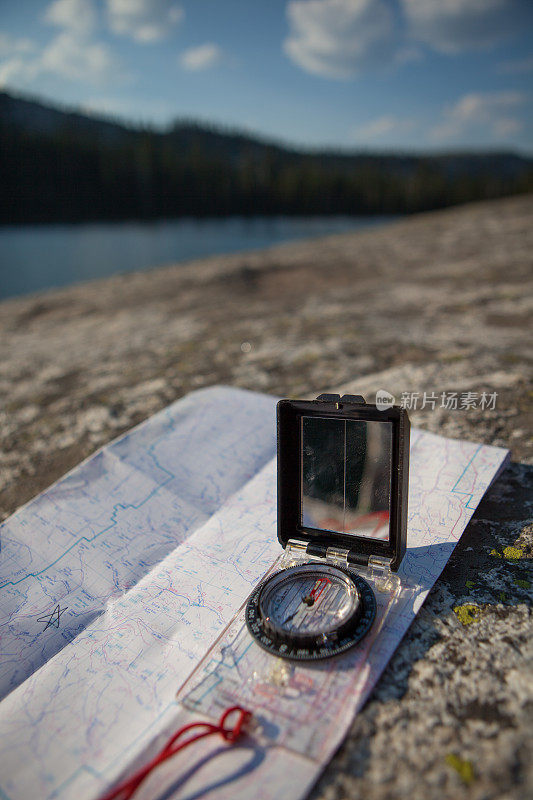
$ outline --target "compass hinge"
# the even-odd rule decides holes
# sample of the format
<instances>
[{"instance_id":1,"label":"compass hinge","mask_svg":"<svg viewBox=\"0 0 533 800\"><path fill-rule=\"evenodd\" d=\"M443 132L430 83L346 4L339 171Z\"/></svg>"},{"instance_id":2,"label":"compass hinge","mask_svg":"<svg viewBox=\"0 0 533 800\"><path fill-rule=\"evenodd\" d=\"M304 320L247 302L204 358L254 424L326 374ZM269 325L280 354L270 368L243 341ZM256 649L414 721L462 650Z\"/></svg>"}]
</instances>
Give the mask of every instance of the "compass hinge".
<instances>
[{"instance_id":1,"label":"compass hinge","mask_svg":"<svg viewBox=\"0 0 533 800\"><path fill-rule=\"evenodd\" d=\"M347 549L328 546L321 544L292 539L287 544L285 551L285 556L284 560L297 560L303 558L325 562L332 565L348 567L352 560L351 555L351 551Z\"/></svg>"},{"instance_id":2,"label":"compass hinge","mask_svg":"<svg viewBox=\"0 0 533 800\"><path fill-rule=\"evenodd\" d=\"M305 557L306 555L307 542L299 540L294 539L290 539L287 543L284 556L283 561L297 559Z\"/></svg>"},{"instance_id":3,"label":"compass hinge","mask_svg":"<svg viewBox=\"0 0 533 800\"><path fill-rule=\"evenodd\" d=\"M368 566L371 570L374 575L379 576L387 576L391 574L391 559L374 555L370 555L368 561Z\"/></svg>"},{"instance_id":4,"label":"compass hinge","mask_svg":"<svg viewBox=\"0 0 533 800\"><path fill-rule=\"evenodd\" d=\"M333 547L327 547L326 552L326 562L330 564L337 566L341 566L348 567L348 559L349 551L348 549Z\"/></svg>"},{"instance_id":5,"label":"compass hinge","mask_svg":"<svg viewBox=\"0 0 533 800\"><path fill-rule=\"evenodd\" d=\"M386 577L391 575L391 559L375 555L367 556L359 555L352 550L328 546L296 539L290 539L286 545L283 563L305 559L311 559L328 563L337 566L347 567L357 565L368 566L375 577Z\"/></svg>"}]
</instances>

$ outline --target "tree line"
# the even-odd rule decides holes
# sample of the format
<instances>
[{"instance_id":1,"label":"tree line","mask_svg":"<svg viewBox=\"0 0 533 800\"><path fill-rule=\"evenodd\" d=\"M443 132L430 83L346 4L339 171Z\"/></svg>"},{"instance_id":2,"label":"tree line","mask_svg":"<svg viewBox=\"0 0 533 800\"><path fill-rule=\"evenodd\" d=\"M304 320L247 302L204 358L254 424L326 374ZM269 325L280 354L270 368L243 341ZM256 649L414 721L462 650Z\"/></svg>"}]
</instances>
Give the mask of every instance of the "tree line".
<instances>
[{"instance_id":1,"label":"tree line","mask_svg":"<svg viewBox=\"0 0 533 800\"><path fill-rule=\"evenodd\" d=\"M200 126L180 124L165 132L92 122L86 127L65 114L65 123L46 130L13 124L12 120L0 119L0 223L57 222L96 220L145 219L183 216L377 214L404 214L533 190L532 161L510 154L447 156L389 156L299 152L246 137Z\"/></svg>"}]
</instances>

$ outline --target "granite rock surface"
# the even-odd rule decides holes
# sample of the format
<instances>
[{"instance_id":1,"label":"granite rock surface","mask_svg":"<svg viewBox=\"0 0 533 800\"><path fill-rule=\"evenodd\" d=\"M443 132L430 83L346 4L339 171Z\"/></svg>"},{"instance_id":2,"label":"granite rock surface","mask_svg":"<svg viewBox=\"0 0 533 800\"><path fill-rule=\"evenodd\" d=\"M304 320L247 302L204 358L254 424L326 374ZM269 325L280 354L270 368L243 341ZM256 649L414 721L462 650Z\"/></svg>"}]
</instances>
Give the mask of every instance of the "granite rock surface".
<instances>
[{"instance_id":1,"label":"granite rock surface","mask_svg":"<svg viewBox=\"0 0 533 800\"><path fill-rule=\"evenodd\" d=\"M412 424L443 434L511 448L513 462L485 496L445 570L337 754L312 792L313 800L349 798L431 800L520 800L533 794L533 652L531 619L533 536L532 513L531 336L533 265L533 196L484 203L408 218L380 229L285 245L260 252L218 257L11 300L0 304L1 361L0 366L0 512L2 519L103 444L192 389L222 383L288 396L311 396L330 389L364 394L371 401L379 388L409 400Z\"/></svg>"}]
</instances>

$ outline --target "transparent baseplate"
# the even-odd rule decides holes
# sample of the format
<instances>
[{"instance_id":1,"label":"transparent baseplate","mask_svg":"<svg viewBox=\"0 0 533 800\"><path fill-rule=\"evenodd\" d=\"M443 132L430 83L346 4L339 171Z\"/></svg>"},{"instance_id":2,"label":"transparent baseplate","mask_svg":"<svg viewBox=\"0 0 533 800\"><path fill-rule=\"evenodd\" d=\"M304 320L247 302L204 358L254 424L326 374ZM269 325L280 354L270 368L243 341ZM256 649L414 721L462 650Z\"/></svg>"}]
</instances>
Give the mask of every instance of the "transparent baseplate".
<instances>
[{"instance_id":1,"label":"transparent baseplate","mask_svg":"<svg viewBox=\"0 0 533 800\"><path fill-rule=\"evenodd\" d=\"M264 651L251 636L245 622L245 602L177 693L177 699L186 710L217 720L222 711L232 705L240 705L253 713L252 735L264 745L282 746L312 759L324 757L323 744L336 738L334 730L347 713L352 716L366 697L365 687L376 678L372 665L383 661L381 633L411 602L417 587L403 580L378 561L366 567L358 567L353 570L367 580L374 592L377 604L376 618L368 634L350 650L332 658L311 662L292 662ZM314 560L299 549L288 546L284 554L264 577L280 569Z\"/></svg>"}]
</instances>

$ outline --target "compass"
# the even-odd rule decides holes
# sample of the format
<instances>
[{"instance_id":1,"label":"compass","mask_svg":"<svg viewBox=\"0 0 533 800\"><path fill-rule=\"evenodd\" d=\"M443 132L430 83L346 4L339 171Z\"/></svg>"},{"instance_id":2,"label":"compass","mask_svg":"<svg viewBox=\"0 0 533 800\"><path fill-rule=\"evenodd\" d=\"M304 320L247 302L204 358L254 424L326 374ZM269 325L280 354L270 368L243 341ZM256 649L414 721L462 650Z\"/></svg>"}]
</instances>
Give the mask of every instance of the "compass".
<instances>
[{"instance_id":1,"label":"compass","mask_svg":"<svg viewBox=\"0 0 533 800\"><path fill-rule=\"evenodd\" d=\"M306 661L331 657L347 650L363 638L373 624L376 611L376 602L374 594L368 582L359 575L347 569L327 564L315 563L304 563L275 573L258 585L248 600L246 611L246 623L251 634L260 646L272 654L293 660Z\"/></svg>"}]
</instances>

